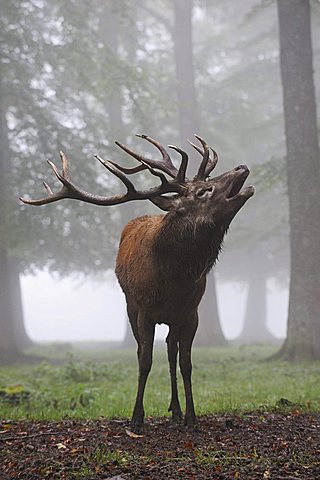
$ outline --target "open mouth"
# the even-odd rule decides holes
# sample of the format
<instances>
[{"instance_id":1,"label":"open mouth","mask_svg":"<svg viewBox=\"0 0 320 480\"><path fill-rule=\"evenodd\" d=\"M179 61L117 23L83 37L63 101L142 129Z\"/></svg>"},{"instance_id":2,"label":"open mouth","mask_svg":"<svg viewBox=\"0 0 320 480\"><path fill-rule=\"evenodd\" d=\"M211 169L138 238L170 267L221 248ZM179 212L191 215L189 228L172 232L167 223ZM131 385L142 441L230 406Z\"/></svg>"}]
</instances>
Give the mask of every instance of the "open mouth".
<instances>
[{"instance_id":1,"label":"open mouth","mask_svg":"<svg viewBox=\"0 0 320 480\"><path fill-rule=\"evenodd\" d=\"M227 195L227 199L231 199L239 195L243 196L247 198L248 198L254 194L254 188L253 186L249 186L245 189L241 190L250 172L247 166L243 165L242 167L242 165L236 168L239 170L239 175L235 178L231 188Z\"/></svg>"}]
</instances>

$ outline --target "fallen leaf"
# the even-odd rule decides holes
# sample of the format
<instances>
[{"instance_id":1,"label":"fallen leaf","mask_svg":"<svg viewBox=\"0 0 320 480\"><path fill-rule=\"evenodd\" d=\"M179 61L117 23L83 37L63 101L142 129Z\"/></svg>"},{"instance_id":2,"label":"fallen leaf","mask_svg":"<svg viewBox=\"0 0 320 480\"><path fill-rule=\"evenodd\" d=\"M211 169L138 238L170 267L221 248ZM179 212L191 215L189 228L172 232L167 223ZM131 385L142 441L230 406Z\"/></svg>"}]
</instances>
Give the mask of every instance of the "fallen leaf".
<instances>
[{"instance_id":1,"label":"fallen leaf","mask_svg":"<svg viewBox=\"0 0 320 480\"><path fill-rule=\"evenodd\" d=\"M189 450L194 450L194 446L192 442L190 441L189 441L185 443L185 448Z\"/></svg>"},{"instance_id":2,"label":"fallen leaf","mask_svg":"<svg viewBox=\"0 0 320 480\"><path fill-rule=\"evenodd\" d=\"M7 431L8 430L12 428L12 425L10 424L1 424L1 427L5 430L1 430L0 433L6 433Z\"/></svg>"},{"instance_id":3,"label":"fallen leaf","mask_svg":"<svg viewBox=\"0 0 320 480\"><path fill-rule=\"evenodd\" d=\"M67 449L67 446L62 443L57 443L55 446L59 449Z\"/></svg>"},{"instance_id":4,"label":"fallen leaf","mask_svg":"<svg viewBox=\"0 0 320 480\"><path fill-rule=\"evenodd\" d=\"M73 454L77 453L82 450L79 448L74 448L70 450L70 453Z\"/></svg>"},{"instance_id":5,"label":"fallen leaf","mask_svg":"<svg viewBox=\"0 0 320 480\"><path fill-rule=\"evenodd\" d=\"M140 438L144 436L142 435L140 435L133 432L127 429L125 431L128 436L132 438Z\"/></svg>"}]
</instances>

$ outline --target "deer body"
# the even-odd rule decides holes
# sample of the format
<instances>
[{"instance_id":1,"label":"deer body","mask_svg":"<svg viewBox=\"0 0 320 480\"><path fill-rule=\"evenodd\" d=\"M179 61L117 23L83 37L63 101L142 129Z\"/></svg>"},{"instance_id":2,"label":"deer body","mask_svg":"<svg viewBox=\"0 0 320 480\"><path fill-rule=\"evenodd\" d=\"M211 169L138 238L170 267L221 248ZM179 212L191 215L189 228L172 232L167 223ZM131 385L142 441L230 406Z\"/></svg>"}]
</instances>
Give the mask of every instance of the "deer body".
<instances>
[{"instance_id":1,"label":"deer body","mask_svg":"<svg viewBox=\"0 0 320 480\"><path fill-rule=\"evenodd\" d=\"M217 162L217 154L211 149L214 157L210 157L210 149L204 141L196 135L203 148L191 144L203 156L197 175L191 180L186 178L188 155L178 147L173 147L182 157L180 168L175 168L165 148L150 137L143 135L146 140L155 145L162 155L162 161L156 161L137 154L125 146L116 142L120 147L140 162L140 167L124 168L108 160L97 158L106 168L122 180L127 188L127 194L110 197L101 197L90 194L75 186L70 180L67 159L61 152L62 173L49 161L56 175L64 186L56 194L45 184L48 195L45 199L37 200L21 199L25 204L40 205L66 198L71 198L101 205L113 205L136 199L148 199L163 210L168 211L166 215L143 216L129 222L122 233L116 263L116 274L126 298L128 314L133 333L138 345L139 378L137 395L132 418L132 428L136 431L140 430L144 419L143 397L146 383L151 368L155 326L158 322L169 325L169 332L166 340L171 381L171 400L169 408L175 421L183 418L178 396L176 372L177 358L179 352L179 364L184 384L186 403L185 423L189 427L195 427L197 422L194 408L191 381L191 348L198 324L198 306L205 290L207 274L216 261L226 232L233 218L254 192L253 186L241 190L250 170L243 164L217 177L209 178ZM147 169L161 180L161 185L145 191L137 191L126 175Z\"/></svg>"},{"instance_id":2,"label":"deer body","mask_svg":"<svg viewBox=\"0 0 320 480\"><path fill-rule=\"evenodd\" d=\"M180 349L180 367L184 382L186 395L186 423L190 426L195 426L196 418L193 404L191 382L191 345L198 326L198 318L197 309L204 292L206 283L206 274L217 258L224 232L220 229L216 233L214 228L207 225L194 225L187 219L182 219L179 214L167 216L148 216L135 219L126 226L122 234L116 264L116 274L126 297L128 316L138 347L139 371L140 371L138 393L132 421L134 430L139 430L144 418L143 393L152 362L152 349L156 322L169 325L169 333L167 339L168 356L172 386L172 399L169 407L175 420L183 418L178 396L176 377L176 366L178 350Z\"/></svg>"}]
</instances>

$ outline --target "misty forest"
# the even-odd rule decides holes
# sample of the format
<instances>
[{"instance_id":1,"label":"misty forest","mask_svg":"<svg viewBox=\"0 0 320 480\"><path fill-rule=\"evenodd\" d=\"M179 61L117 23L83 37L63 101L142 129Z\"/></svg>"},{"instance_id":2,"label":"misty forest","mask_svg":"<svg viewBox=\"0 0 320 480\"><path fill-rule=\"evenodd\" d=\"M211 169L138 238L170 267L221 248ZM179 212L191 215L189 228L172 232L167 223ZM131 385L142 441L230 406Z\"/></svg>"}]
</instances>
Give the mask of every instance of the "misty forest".
<instances>
[{"instance_id":1,"label":"misty forest","mask_svg":"<svg viewBox=\"0 0 320 480\"><path fill-rule=\"evenodd\" d=\"M320 0L70 0L1 0L0 141L0 463L4 479L128 479L132 478L297 479L320 478L320 375L320 194L319 107L320 89Z\"/></svg>"}]
</instances>

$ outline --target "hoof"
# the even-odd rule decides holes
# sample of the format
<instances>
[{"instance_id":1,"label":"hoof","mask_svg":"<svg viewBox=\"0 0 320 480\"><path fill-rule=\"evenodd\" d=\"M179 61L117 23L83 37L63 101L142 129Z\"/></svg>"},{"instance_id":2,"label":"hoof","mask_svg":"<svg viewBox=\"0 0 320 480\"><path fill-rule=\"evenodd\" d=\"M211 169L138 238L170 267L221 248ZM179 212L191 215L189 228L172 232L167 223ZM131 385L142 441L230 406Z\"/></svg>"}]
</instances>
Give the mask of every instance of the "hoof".
<instances>
[{"instance_id":1,"label":"hoof","mask_svg":"<svg viewBox=\"0 0 320 480\"><path fill-rule=\"evenodd\" d=\"M132 420L130 424L130 429L133 433L137 434L141 434L142 433L144 429L144 425L143 422L139 422L139 421Z\"/></svg>"},{"instance_id":2,"label":"hoof","mask_svg":"<svg viewBox=\"0 0 320 480\"><path fill-rule=\"evenodd\" d=\"M172 405L172 403L171 403L167 411L172 413L172 422L176 424L179 424L183 422L183 415L179 404L174 407Z\"/></svg>"},{"instance_id":3,"label":"hoof","mask_svg":"<svg viewBox=\"0 0 320 480\"><path fill-rule=\"evenodd\" d=\"M193 425L186 425L185 427L187 432L194 433L199 433L200 431L200 429L197 423Z\"/></svg>"},{"instance_id":4,"label":"hoof","mask_svg":"<svg viewBox=\"0 0 320 480\"><path fill-rule=\"evenodd\" d=\"M180 424L183 423L183 419L182 412L180 415L179 413L177 414L172 413L172 423L176 424Z\"/></svg>"},{"instance_id":5,"label":"hoof","mask_svg":"<svg viewBox=\"0 0 320 480\"><path fill-rule=\"evenodd\" d=\"M185 419L184 423L187 431L192 432L199 432L199 429L200 431L198 424L197 419L198 418L194 417L190 419L189 419L185 417Z\"/></svg>"}]
</instances>

